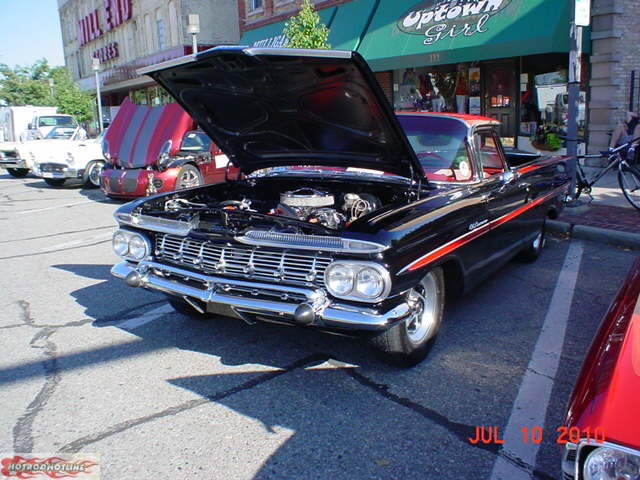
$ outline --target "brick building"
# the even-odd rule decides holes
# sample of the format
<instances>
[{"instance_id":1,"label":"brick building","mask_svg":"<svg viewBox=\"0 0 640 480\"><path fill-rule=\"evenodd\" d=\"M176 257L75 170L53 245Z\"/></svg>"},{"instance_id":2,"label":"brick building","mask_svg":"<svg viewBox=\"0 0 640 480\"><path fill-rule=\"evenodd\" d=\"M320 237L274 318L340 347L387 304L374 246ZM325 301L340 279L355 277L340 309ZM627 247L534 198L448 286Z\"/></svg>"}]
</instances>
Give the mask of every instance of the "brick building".
<instances>
[{"instance_id":1,"label":"brick building","mask_svg":"<svg viewBox=\"0 0 640 480\"><path fill-rule=\"evenodd\" d=\"M239 38L237 5L229 0L57 0L61 25L65 62L67 69L84 90L95 91L94 73L92 69L93 56L99 58L101 65L100 77L105 120L109 119L126 96L131 96L137 103L161 103L167 99L166 94L147 77L139 77L135 69L188 54L192 51L191 35L187 32L188 14L199 14L201 31L198 35L199 50L220 44L236 44Z\"/></svg>"},{"instance_id":2,"label":"brick building","mask_svg":"<svg viewBox=\"0 0 640 480\"><path fill-rule=\"evenodd\" d=\"M595 152L605 149L609 143L609 134L618 122L623 120L625 113L632 103L635 111L640 111L640 55L637 48L640 43L640 30L637 25L640 17L640 2L636 0L593 0L591 35L593 53L590 58L591 70L589 81L590 92L588 129L589 133L589 150ZM635 90L632 96L631 85L631 76L635 70Z\"/></svg>"}]
</instances>

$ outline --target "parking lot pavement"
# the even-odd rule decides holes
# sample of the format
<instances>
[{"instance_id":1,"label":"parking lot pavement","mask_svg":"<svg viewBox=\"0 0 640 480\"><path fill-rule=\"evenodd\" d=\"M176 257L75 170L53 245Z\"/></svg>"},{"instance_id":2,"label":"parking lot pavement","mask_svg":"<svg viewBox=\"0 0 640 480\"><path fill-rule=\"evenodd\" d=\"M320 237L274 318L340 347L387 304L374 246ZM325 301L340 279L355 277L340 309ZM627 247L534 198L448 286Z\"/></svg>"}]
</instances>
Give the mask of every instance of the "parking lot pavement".
<instances>
[{"instance_id":1,"label":"parking lot pavement","mask_svg":"<svg viewBox=\"0 0 640 480\"><path fill-rule=\"evenodd\" d=\"M0 174L0 388L1 408L0 452L80 452L101 454L103 478L284 479L496 479L496 465L505 459L509 465L517 464L518 478L559 478L559 447L554 443L572 385L594 332L634 258L634 253L587 242L550 239L541 258L534 264L511 263L472 292L446 308L444 327L428 359L412 369L400 369L380 363L361 341L273 324L249 326L234 319L194 320L171 311L160 294L131 289L108 275L115 258L109 242L115 226L111 215L117 203L106 200L99 191L75 188L51 189L35 178L15 179ZM513 408L521 401L543 326L555 329L563 314L567 325L554 356L558 370L548 378L548 395L540 395L538 425L522 425ZM498 427L501 439L508 429L541 426L544 438L540 445L496 444L470 444L477 426ZM570 295L558 279L569 277L575 265L575 286ZM530 463L514 457L514 451L533 459Z\"/></svg>"}]
</instances>

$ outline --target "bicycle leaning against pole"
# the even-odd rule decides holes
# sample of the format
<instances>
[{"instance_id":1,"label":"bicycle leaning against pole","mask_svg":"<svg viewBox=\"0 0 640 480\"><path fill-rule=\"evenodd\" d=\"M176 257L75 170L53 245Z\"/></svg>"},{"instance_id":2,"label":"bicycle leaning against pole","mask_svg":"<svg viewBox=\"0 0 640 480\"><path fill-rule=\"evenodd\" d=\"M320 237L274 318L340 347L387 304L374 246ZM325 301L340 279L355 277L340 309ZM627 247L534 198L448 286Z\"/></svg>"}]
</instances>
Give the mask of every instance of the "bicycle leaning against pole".
<instances>
[{"instance_id":1,"label":"bicycle leaning against pole","mask_svg":"<svg viewBox=\"0 0 640 480\"><path fill-rule=\"evenodd\" d=\"M591 190L592 186L608 172L616 167L618 171L618 181L621 189L625 197L630 204L640 211L640 167L635 160L635 148L630 148L633 143L639 141L640 136L616 148L606 152L609 161L608 165L589 180L578 162L576 162L576 193L573 201L577 200L582 193L586 193L592 202ZM606 155L581 155L579 158L601 158Z\"/></svg>"}]
</instances>

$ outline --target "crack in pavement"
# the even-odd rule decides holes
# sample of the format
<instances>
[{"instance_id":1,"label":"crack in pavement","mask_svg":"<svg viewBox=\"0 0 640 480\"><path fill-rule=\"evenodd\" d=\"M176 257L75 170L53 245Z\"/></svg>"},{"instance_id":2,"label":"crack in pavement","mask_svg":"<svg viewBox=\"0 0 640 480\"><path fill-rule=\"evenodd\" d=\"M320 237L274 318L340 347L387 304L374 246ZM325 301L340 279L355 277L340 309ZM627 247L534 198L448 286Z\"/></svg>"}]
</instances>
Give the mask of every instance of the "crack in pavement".
<instances>
[{"instance_id":1,"label":"crack in pavement","mask_svg":"<svg viewBox=\"0 0 640 480\"><path fill-rule=\"evenodd\" d=\"M44 255L66 251L94 246L105 243L111 242L113 240L110 239L106 240L100 241L93 243L84 245L80 245L42 252L38 252L26 254L22 254L11 256L4 257L0 257L0 260L5 260Z\"/></svg>"},{"instance_id":2,"label":"crack in pavement","mask_svg":"<svg viewBox=\"0 0 640 480\"><path fill-rule=\"evenodd\" d=\"M44 371L45 381L39 392L27 407L25 412L17 421L13 429L13 447L15 452L29 453L33 451L33 424L37 415L45 406L53 394L60 381L60 374L57 362L57 347L50 337L56 330L53 326L39 329L30 342L30 347L42 349L46 359L41 362ZM38 329L31 314L29 301L21 300L17 303L22 310L23 323Z\"/></svg>"},{"instance_id":3,"label":"crack in pavement","mask_svg":"<svg viewBox=\"0 0 640 480\"><path fill-rule=\"evenodd\" d=\"M409 399L390 392L388 385L378 383L353 369L345 369L345 373L362 385L382 396L386 399L409 409L446 429L460 440L470 446L488 451L495 454L498 454L498 445L494 444L472 444L467 440L474 437L476 426L469 425L453 421L435 410L424 406Z\"/></svg>"},{"instance_id":4,"label":"crack in pavement","mask_svg":"<svg viewBox=\"0 0 640 480\"><path fill-rule=\"evenodd\" d=\"M16 239L0 241L0 244L33 240L38 239L49 238L57 236L72 234L77 233L83 233L92 231L101 230L112 228L117 228L116 224L111 226L106 226L91 228L80 230L62 232L44 235L39 236Z\"/></svg>"},{"instance_id":5,"label":"crack in pavement","mask_svg":"<svg viewBox=\"0 0 640 480\"><path fill-rule=\"evenodd\" d=\"M203 398L194 399L172 407L144 416L122 422L114 425L102 432L80 438L61 447L59 452L68 453L75 453L87 446L114 435L143 424L168 416L172 416L214 401L218 401L233 395L253 388L298 369L314 363L321 363L331 359L325 354L313 354L296 361L278 370L264 374L243 383L220 392L209 395Z\"/></svg>"}]
</instances>

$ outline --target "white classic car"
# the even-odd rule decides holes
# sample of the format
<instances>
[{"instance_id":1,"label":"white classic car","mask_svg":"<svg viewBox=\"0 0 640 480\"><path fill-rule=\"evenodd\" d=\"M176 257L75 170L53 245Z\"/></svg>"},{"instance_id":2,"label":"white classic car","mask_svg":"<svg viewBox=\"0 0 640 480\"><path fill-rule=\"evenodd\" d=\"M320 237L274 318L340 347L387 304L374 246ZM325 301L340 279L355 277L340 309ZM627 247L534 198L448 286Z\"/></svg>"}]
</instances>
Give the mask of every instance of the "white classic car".
<instances>
[{"instance_id":1,"label":"white classic car","mask_svg":"<svg viewBox=\"0 0 640 480\"><path fill-rule=\"evenodd\" d=\"M78 180L88 187L99 187L99 175L105 163L102 153L101 143L104 133L95 139L78 140L76 133L66 139L62 133L58 136L55 127L47 136L52 141L43 140L39 142L31 142L27 151L27 158L33 162L32 170L35 175L42 178L50 186L61 186L68 180Z\"/></svg>"}]
</instances>

